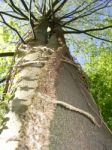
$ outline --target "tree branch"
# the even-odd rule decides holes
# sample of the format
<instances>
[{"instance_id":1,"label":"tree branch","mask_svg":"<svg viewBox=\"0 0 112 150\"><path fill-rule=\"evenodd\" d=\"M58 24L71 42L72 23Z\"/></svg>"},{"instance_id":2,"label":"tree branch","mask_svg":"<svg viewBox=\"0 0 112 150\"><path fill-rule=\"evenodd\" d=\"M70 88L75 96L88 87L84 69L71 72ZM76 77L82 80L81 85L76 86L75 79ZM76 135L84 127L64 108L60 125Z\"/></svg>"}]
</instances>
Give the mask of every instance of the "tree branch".
<instances>
[{"instance_id":1,"label":"tree branch","mask_svg":"<svg viewBox=\"0 0 112 150\"><path fill-rule=\"evenodd\" d=\"M93 35L87 32L86 32L76 29L70 27L66 27L68 28L72 30L73 31L65 31L62 33L67 34L75 34L73 33L78 34L82 34L82 33L92 37L96 39L97 39L108 42L112 43L112 41L107 39L101 38ZM90 32L90 31L89 30L89 32Z\"/></svg>"},{"instance_id":2,"label":"tree branch","mask_svg":"<svg viewBox=\"0 0 112 150\"><path fill-rule=\"evenodd\" d=\"M6 81L6 77L5 77L1 79L0 80L0 84Z\"/></svg>"},{"instance_id":3,"label":"tree branch","mask_svg":"<svg viewBox=\"0 0 112 150\"><path fill-rule=\"evenodd\" d=\"M107 39L98 37L88 33L84 33L87 35L92 37L96 39L102 40L103 41L112 43L112 41Z\"/></svg>"},{"instance_id":4,"label":"tree branch","mask_svg":"<svg viewBox=\"0 0 112 150\"><path fill-rule=\"evenodd\" d=\"M82 3L82 4L77 7L72 11L66 14L59 19L61 20L65 18L67 18L77 13L77 10L84 5L85 1ZM85 9L84 7L83 9ZM82 11L81 9L80 11Z\"/></svg>"},{"instance_id":5,"label":"tree branch","mask_svg":"<svg viewBox=\"0 0 112 150\"><path fill-rule=\"evenodd\" d=\"M1 20L1 23L5 24L7 26L14 31L15 31L23 43L25 44L25 42L18 31L13 27L6 22L2 14L0 12L1 19L2 17L3 23Z\"/></svg>"},{"instance_id":6,"label":"tree branch","mask_svg":"<svg viewBox=\"0 0 112 150\"><path fill-rule=\"evenodd\" d=\"M29 19L32 30L32 32L35 40L36 38L35 31L34 31L32 22L31 17L32 12L31 14L31 12L32 0L30 0L29 13Z\"/></svg>"},{"instance_id":7,"label":"tree branch","mask_svg":"<svg viewBox=\"0 0 112 150\"><path fill-rule=\"evenodd\" d=\"M55 13L61 9L65 4L68 0L63 0L61 4L54 10L54 14Z\"/></svg>"},{"instance_id":8,"label":"tree branch","mask_svg":"<svg viewBox=\"0 0 112 150\"><path fill-rule=\"evenodd\" d=\"M29 12L28 6L27 5L24 0L21 0L21 2L23 5L26 11ZM32 18L36 21L38 20L36 18L32 13L30 14Z\"/></svg>"},{"instance_id":9,"label":"tree branch","mask_svg":"<svg viewBox=\"0 0 112 150\"><path fill-rule=\"evenodd\" d=\"M50 8L47 13L46 16L48 17L52 15L53 11L53 10L55 7L60 1L61 0L55 0L53 3L53 0L49 0L49 3L50 7L49 5Z\"/></svg>"},{"instance_id":10,"label":"tree branch","mask_svg":"<svg viewBox=\"0 0 112 150\"><path fill-rule=\"evenodd\" d=\"M81 18L87 17L88 16L98 11L107 7L110 1L111 0L107 1L107 0L104 2L98 6L97 6L94 8L92 8L80 15L78 19ZM104 4L106 2L105 6ZM104 6L102 6L103 4ZM102 7L99 7L100 6Z\"/></svg>"},{"instance_id":11,"label":"tree branch","mask_svg":"<svg viewBox=\"0 0 112 150\"><path fill-rule=\"evenodd\" d=\"M100 0L95 0L93 1L88 4L83 8L80 10L76 11L75 15L77 13L83 12L85 10L89 7L91 8L93 4L94 6L95 4L96 3ZM94 7L93 6L93 8L94 8Z\"/></svg>"},{"instance_id":12,"label":"tree branch","mask_svg":"<svg viewBox=\"0 0 112 150\"><path fill-rule=\"evenodd\" d=\"M46 13L46 0L43 0L42 3L42 5L41 10L43 15L47 14Z\"/></svg>"},{"instance_id":13,"label":"tree branch","mask_svg":"<svg viewBox=\"0 0 112 150\"><path fill-rule=\"evenodd\" d=\"M78 16L73 18L70 20L64 23L63 25L65 25L81 18L82 18L86 17L98 11L107 7L110 1L111 0L106 1L108 0L104 1L107 3L104 5L104 2L99 5L97 5L97 6L90 9L85 12L84 12ZM102 5L103 5L103 6L102 7Z\"/></svg>"},{"instance_id":14,"label":"tree branch","mask_svg":"<svg viewBox=\"0 0 112 150\"><path fill-rule=\"evenodd\" d=\"M42 16L41 7L39 6L40 5L36 3L35 0L33 0L34 5L37 10L38 14L41 14Z\"/></svg>"},{"instance_id":15,"label":"tree branch","mask_svg":"<svg viewBox=\"0 0 112 150\"><path fill-rule=\"evenodd\" d=\"M25 20L27 19L17 16L16 16L12 14L2 11L0 11L0 13L11 17L14 18L21 20Z\"/></svg>"},{"instance_id":16,"label":"tree branch","mask_svg":"<svg viewBox=\"0 0 112 150\"><path fill-rule=\"evenodd\" d=\"M14 56L14 52L3 52L5 53L0 53L0 57L5 57Z\"/></svg>"},{"instance_id":17,"label":"tree branch","mask_svg":"<svg viewBox=\"0 0 112 150\"><path fill-rule=\"evenodd\" d=\"M18 7L14 4L13 0L8 0L11 2L7 4L14 10L17 10L15 12L20 14L22 16L28 20L28 18Z\"/></svg>"},{"instance_id":18,"label":"tree branch","mask_svg":"<svg viewBox=\"0 0 112 150\"><path fill-rule=\"evenodd\" d=\"M78 34L83 33L84 33L96 31L106 30L107 29L112 28L112 25L107 26L100 28L94 28L85 30L81 30L73 28L68 26L63 26L62 24L62 27L70 29L74 31L75 29L76 33L80 33ZM69 32L68 30L67 32ZM72 32L71 30L70 32ZM65 32L66 32L66 31L65 30Z\"/></svg>"}]
</instances>

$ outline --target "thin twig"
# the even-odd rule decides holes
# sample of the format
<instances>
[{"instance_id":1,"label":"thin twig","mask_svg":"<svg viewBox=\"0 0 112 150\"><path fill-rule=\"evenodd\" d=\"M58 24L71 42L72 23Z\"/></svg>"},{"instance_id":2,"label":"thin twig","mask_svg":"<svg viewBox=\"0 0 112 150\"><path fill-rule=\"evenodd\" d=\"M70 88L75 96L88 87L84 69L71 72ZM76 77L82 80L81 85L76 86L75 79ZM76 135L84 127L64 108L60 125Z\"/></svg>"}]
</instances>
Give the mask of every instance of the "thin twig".
<instances>
[{"instance_id":1,"label":"thin twig","mask_svg":"<svg viewBox=\"0 0 112 150\"><path fill-rule=\"evenodd\" d=\"M61 20L69 17L72 16L77 13L77 10L84 5L85 1L83 3L70 12L62 16L59 20Z\"/></svg>"},{"instance_id":2,"label":"thin twig","mask_svg":"<svg viewBox=\"0 0 112 150\"><path fill-rule=\"evenodd\" d=\"M112 41L107 39L98 37L87 32L89 32L92 31L90 32L96 31L105 30L111 28L112 28L112 24L111 26L109 26L101 28L97 29L99 28L94 29L82 30L75 29L71 27L63 26L61 27L66 28L67 28L73 31L65 31L62 33L67 34L82 34L82 33L97 39L108 42L112 43Z\"/></svg>"},{"instance_id":3,"label":"thin twig","mask_svg":"<svg viewBox=\"0 0 112 150\"><path fill-rule=\"evenodd\" d=\"M71 20L67 21L63 25L69 24L70 23L81 18L83 18L88 16L96 12L98 12L99 10L101 10L107 7L108 4L109 4L110 1L104 1L107 2L106 4L104 5L104 2L98 5L97 5L97 7L95 8L95 7L93 7L85 12L84 12L81 14L79 16L72 18ZM103 6L102 5L103 5ZM100 7L101 6L101 7ZM97 8L98 7L98 8Z\"/></svg>"}]
</instances>

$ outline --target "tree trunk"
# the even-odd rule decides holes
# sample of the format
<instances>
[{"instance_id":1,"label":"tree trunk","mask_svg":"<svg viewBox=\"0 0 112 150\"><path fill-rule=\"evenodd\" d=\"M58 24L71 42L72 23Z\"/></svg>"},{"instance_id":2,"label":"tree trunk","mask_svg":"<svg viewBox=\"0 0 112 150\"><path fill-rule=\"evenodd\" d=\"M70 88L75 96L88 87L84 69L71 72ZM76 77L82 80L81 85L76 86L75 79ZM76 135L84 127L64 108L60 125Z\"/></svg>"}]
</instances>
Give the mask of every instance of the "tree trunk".
<instances>
[{"instance_id":1,"label":"tree trunk","mask_svg":"<svg viewBox=\"0 0 112 150\"><path fill-rule=\"evenodd\" d=\"M1 133L0 138L0 144L2 150L100 150L105 149L112 150L112 135L107 128L103 122L101 118L97 108L84 82L82 72L77 64L73 62L71 58L68 54L68 49L65 42L61 29L59 27L55 28L55 32L50 38L47 42L47 23L45 22L38 25L35 29L37 40L31 40L25 45L21 45L17 50L15 58L15 62L12 69L11 74L10 83L8 89L8 93L11 93L12 99L10 102L8 114L6 116L8 120ZM67 103L61 103L62 101Z\"/></svg>"}]
</instances>

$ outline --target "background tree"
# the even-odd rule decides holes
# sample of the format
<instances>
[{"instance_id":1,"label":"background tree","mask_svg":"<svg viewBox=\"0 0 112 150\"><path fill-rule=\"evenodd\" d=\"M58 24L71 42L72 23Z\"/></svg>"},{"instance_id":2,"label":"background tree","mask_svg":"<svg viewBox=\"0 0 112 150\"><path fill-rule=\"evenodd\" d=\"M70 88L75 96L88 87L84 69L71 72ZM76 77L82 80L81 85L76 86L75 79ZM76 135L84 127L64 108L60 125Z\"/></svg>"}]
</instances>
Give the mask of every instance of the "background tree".
<instances>
[{"instance_id":1,"label":"background tree","mask_svg":"<svg viewBox=\"0 0 112 150\"><path fill-rule=\"evenodd\" d=\"M111 48L110 44L106 44L102 42L103 43L99 44L90 40L87 40L89 41L83 39L83 40L79 42L77 40L77 45L74 52L76 56L81 63L84 70L87 73L88 77L88 84L92 94L93 95L96 102L100 108L105 121L110 129L112 128L111 119L111 113L112 109L111 102L111 87L112 89L111 80L111 71L112 73L111 66L111 59L112 57ZM107 36L111 36L111 32L107 34L109 35Z\"/></svg>"},{"instance_id":2,"label":"background tree","mask_svg":"<svg viewBox=\"0 0 112 150\"><path fill-rule=\"evenodd\" d=\"M102 119L85 85L85 77L81 68L76 62L75 64L70 54L65 41L64 34L84 34L82 38L88 38L84 35L106 42L111 42L112 40L107 34L112 28L111 22L106 24L101 16L105 17L109 17L107 13L111 10L112 4L111 0L102 1L98 0L75 1L59 0L48 0L38 1L34 0L26 1L23 0L14 2L13 0L4 0L2 3L4 7L0 12L1 19L1 23L7 26L14 37L12 42L15 42L19 38L23 44L18 45L17 49L13 52L2 53L1 56L14 56L8 76L5 77L6 81L6 86L3 95L3 100L6 98L7 94L10 95L10 102L9 111L7 115L5 123L1 132L1 142L4 147L1 149L21 149L75 149L96 149L111 149L112 136ZM78 113L71 112L70 110L77 112ZM106 14L102 14L105 10ZM16 32L17 36L14 36ZM9 17L12 19L7 19Z\"/></svg>"},{"instance_id":3,"label":"background tree","mask_svg":"<svg viewBox=\"0 0 112 150\"><path fill-rule=\"evenodd\" d=\"M104 119L107 123L110 128L112 128L112 120L111 116L112 110L112 103L111 99L112 95L111 92L112 84L111 86L112 76L111 78L112 67L111 62L112 54L110 50L111 49L105 49L102 47L99 48L102 49L99 55L95 56L93 55L92 54L90 62L86 62L85 66L85 70L87 73L90 79L89 85L90 83L90 89L93 95L96 102L99 106L101 110L102 116L103 114Z\"/></svg>"}]
</instances>

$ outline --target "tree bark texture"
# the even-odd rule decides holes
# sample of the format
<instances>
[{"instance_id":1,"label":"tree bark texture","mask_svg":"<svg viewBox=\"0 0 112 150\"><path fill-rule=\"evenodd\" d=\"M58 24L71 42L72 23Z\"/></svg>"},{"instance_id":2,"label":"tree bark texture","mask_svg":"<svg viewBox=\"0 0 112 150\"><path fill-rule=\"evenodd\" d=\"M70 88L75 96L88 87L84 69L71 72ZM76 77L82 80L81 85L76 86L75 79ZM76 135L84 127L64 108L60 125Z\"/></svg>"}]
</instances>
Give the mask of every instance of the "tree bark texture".
<instances>
[{"instance_id":1,"label":"tree bark texture","mask_svg":"<svg viewBox=\"0 0 112 150\"><path fill-rule=\"evenodd\" d=\"M50 150L102 150L112 150L112 135L108 130L103 121L94 102L92 97L85 85L82 79L80 72L73 66L69 64L63 63L62 63L59 70L58 75L58 77L56 83L56 97L57 99L68 103L81 109L86 111L93 115L96 119L99 125L99 127L91 122L88 118L83 115L80 114L73 111L68 110L63 107L59 106L57 106L55 111L54 114L53 120L51 121L50 132Z\"/></svg>"},{"instance_id":2,"label":"tree bark texture","mask_svg":"<svg viewBox=\"0 0 112 150\"><path fill-rule=\"evenodd\" d=\"M73 62L68 54L68 50L61 30L57 27L55 33L50 37L49 41L46 41L47 31L47 23L45 22L38 25L35 30L37 38L37 40L31 40L26 44L20 46L17 50L15 58L15 62L11 71L11 76L10 83L8 88L8 92L12 94L11 100L9 106L9 111L6 116L8 120L1 133L0 138L0 144L2 150L100 150L105 149L112 150L112 136L108 129L107 129L100 116L97 108L92 98L85 85L81 69L77 64ZM93 123L90 118L84 115L79 112L68 110L65 106L56 104L56 101L62 101L67 103L91 114L96 120L97 124Z\"/></svg>"}]
</instances>

